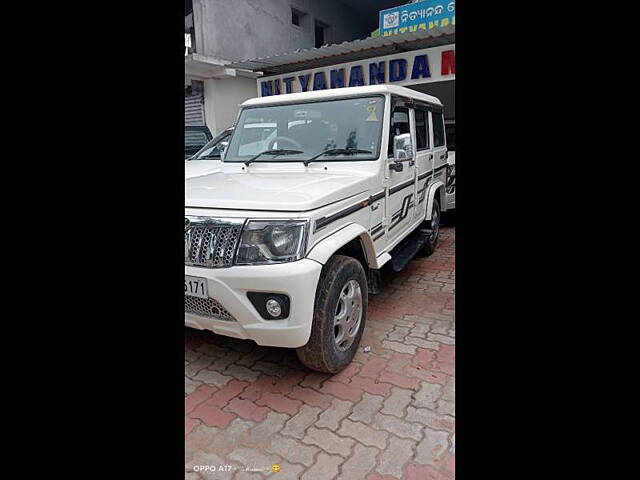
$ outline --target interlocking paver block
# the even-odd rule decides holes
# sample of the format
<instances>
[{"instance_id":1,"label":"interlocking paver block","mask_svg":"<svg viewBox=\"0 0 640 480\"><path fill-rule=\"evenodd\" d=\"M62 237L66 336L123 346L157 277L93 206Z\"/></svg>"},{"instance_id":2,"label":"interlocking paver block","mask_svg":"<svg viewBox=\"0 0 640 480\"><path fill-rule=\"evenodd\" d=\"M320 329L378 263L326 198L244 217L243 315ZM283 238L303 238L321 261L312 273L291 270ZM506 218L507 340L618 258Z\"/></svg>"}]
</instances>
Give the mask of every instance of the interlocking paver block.
<instances>
[{"instance_id":1,"label":"interlocking paver block","mask_svg":"<svg viewBox=\"0 0 640 480\"><path fill-rule=\"evenodd\" d=\"M197 375L199 371L207 367L212 363L214 359L210 357L202 356L194 361L188 364L185 368L185 376L192 378Z\"/></svg>"},{"instance_id":2,"label":"interlocking paver block","mask_svg":"<svg viewBox=\"0 0 640 480\"><path fill-rule=\"evenodd\" d=\"M413 455L414 442L410 440L397 438L392 436L389 441L389 446L382 453L380 457L377 472L384 474L391 475L400 480L403 476L403 467Z\"/></svg>"},{"instance_id":3,"label":"interlocking paver block","mask_svg":"<svg viewBox=\"0 0 640 480\"><path fill-rule=\"evenodd\" d=\"M411 345L406 345L402 343L392 341L384 340L382 342L382 347L388 349L401 353L416 354L416 347Z\"/></svg>"},{"instance_id":4,"label":"interlocking paver block","mask_svg":"<svg viewBox=\"0 0 640 480\"><path fill-rule=\"evenodd\" d=\"M350 412L353 404L350 402L337 399L333 399L331 406L320 414L319 418L315 425L317 427L324 427L333 430L337 430L341 420L347 416Z\"/></svg>"},{"instance_id":5,"label":"interlocking paver block","mask_svg":"<svg viewBox=\"0 0 640 480\"><path fill-rule=\"evenodd\" d=\"M447 431L449 432L453 432L455 427L455 418L448 415L442 415L425 408L414 408L410 406L407 409L407 413L406 420L410 422L417 422L429 427L430 429Z\"/></svg>"},{"instance_id":6,"label":"interlocking paver block","mask_svg":"<svg viewBox=\"0 0 640 480\"><path fill-rule=\"evenodd\" d=\"M386 397L390 395L391 391L391 384L386 383L383 379L375 380L369 378L361 377L354 377L349 385L351 387L359 389L375 395L381 395Z\"/></svg>"},{"instance_id":7,"label":"interlocking paver block","mask_svg":"<svg viewBox=\"0 0 640 480\"><path fill-rule=\"evenodd\" d=\"M407 337L404 343L407 344L416 346L422 348L435 350L440 348L440 344L438 342L426 340L422 338L414 337Z\"/></svg>"},{"instance_id":8,"label":"interlocking paver block","mask_svg":"<svg viewBox=\"0 0 640 480\"><path fill-rule=\"evenodd\" d=\"M437 401L442 393L442 388L440 385L426 382L422 382L420 390L414 394L414 400L413 405L416 407L422 407L431 409L435 410Z\"/></svg>"},{"instance_id":9,"label":"interlocking paver block","mask_svg":"<svg viewBox=\"0 0 640 480\"><path fill-rule=\"evenodd\" d=\"M256 425L254 422L236 418L224 430L220 429L211 429L203 425L199 426L187 440L187 446L200 445L200 449L212 452L222 456L226 456L235 448L239 445L242 445L244 441L248 436L250 429ZM194 434L198 437L194 439Z\"/></svg>"},{"instance_id":10,"label":"interlocking paver block","mask_svg":"<svg viewBox=\"0 0 640 480\"><path fill-rule=\"evenodd\" d=\"M194 381L187 377L185 377L185 395L191 394L192 393L202 384L199 382Z\"/></svg>"},{"instance_id":11,"label":"interlocking paver block","mask_svg":"<svg viewBox=\"0 0 640 480\"><path fill-rule=\"evenodd\" d=\"M211 427L226 428L231 421L237 416L223 411L218 407L209 404L208 406L206 402L196 407L189 415L191 418L195 418L200 420L207 425Z\"/></svg>"},{"instance_id":12,"label":"interlocking paver block","mask_svg":"<svg viewBox=\"0 0 640 480\"><path fill-rule=\"evenodd\" d=\"M419 442L416 448L416 452L415 461L420 464L431 465L438 467L440 466L440 457L444 454L448 447L448 432L437 431L428 429L425 432L424 438Z\"/></svg>"},{"instance_id":13,"label":"interlocking paver block","mask_svg":"<svg viewBox=\"0 0 640 480\"><path fill-rule=\"evenodd\" d=\"M388 335L387 333L387 338L392 341L403 342L405 337L407 336L410 330L408 327L404 327L396 326Z\"/></svg>"},{"instance_id":14,"label":"interlocking paver block","mask_svg":"<svg viewBox=\"0 0 640 480\"><path fill-rule=\"evenodd\" d=\"M331 381L345 383L349 383L352 377L357 374L361 367L359 363L352 361L345 369L331 377Z\"/></svg>"},{"instance_id":15,"label":"interlocking paver block","mask_svg":"<svg viewBox=\"0 0 640 480\"><path fill-rule=\"evenodd\" d=\"M335 478L339 471L340 464L344 461L341 457L327 454L323 452L318 455L315 465L314 464L310 469L306 471L302 477L302 480L325 480Z\"/></svg>"},{"instance_id":16,"label":"interlocking paver block","mask_svg":"<svg viewBox=\"0 0 640 480\"><path fill-rule=\"evenodd\" d=\"M264 360L260 360L255 362L251 368L253 370L261 372L271 376L281 377L287 374L290 370L288 367L278 364L262 361Z\"/></svg>"},{"instance_id":17,"label":"interlocking paver block","mask_svg":"<svg viewBox=\"0 0 640 480\"><path fill-rule=\"evenodd\" d=\"M199 353L206 355L210 357L219 357L223 356L229 352L228 349L212 343L206 343L199 346L196 350Z\"/></svg>"},{"instance_id":18,"label":"interlocking paver block","mask_svg":"<svg viewBox=\"0 0 640 480\"><path fill-rule=\"evenodd\" d=\"M257 361L264 357L269 351L269 349L265 347L259 347L246 354L241 358L234 363L241 366L250 367Z\"/></svg>"},{"instance_id":19,"label":"interlocking paver block","mask_svg":"<svg viewBox=\"0 0 640 480\"><path fill-rule=\"evenodd\" d=\"M375 430L365 424L358 422L354 422L348 419L345 419L337 433L342 436L352 437L363 445L372 446L381 449L385 448L388 435L386 431Z\"/></svg>"},{"instance_id":20,"label":"interlocking paver block","mask_svg":"<svg viewBox=\"0 0 640 480\"><path fill-rule=\"evenodd\" d=\"M308 373L300 383L300 387L308 387L316 389L320 389L323 382L332 376L328 374L316 372Z\"/></svg>"},{"instance_id":21,"label":"interlocking paver block","mask_svg":"<svg viewBox=\"0 0 640 480\"><path fill-rule=\"evenodd\" d=\"M381 413L389 415L393 415L402 418L405 414L405 409L411 401L413 392L412 390L402 389L396 387L392 387L391 395L384 400L384 406L381 410Z\"/></svg>"},{"instance_id":22,"label":"interlocking paver block","mask_svg":"<svg viewBox=\"0 0 640 480\"><path fill-rule=\"evenodd\" d=\"M211 396L209 400L207 400L207 404L216 406L221 407L225 406L230 400L240 394L249 383L245 382L241 382L234 379L221 388Z\"/></svg>"},{"instance_id":23,"label":"interlocking paver block","mask_svg":"<svg viewBox=\"0 0 640 480\"><path fill-rule=\"evenodd\" d=\"M447 382L443 388L443 390L442 399L450 402L454 402L455 400L455 379L452 378Z\"/></svg>"},{"instance_id":24,"label":"interlocking paver block","mask_svg":"<svg viewBox=\"0 0 640 480\"><path fill-rule=\"evenodd\" d=\"M225 369L223 373L234 378L238 380L251 382L256 381L260 374L260 373L250 369L246 367L235 364L231 364Z\"/></svg>"},{"instance_id":25,"label":"interlocking paver block","mask_svg":"<svg viewBox=\"0 0 640 480\"><path fill-rule=\"evenodd\" d=\"M218 389L217 387L213 387L208 385L200 385L195 391L188 395L185 399L185 413L189 413L195 409L195 407L209 399Z\"/></svg>"},{"instance_id":26,"label":"interlocking paver block","mask_svg":"<svg viewBox=\"0 0 640 480\"><path fill-rule=\"evenodd\" d=\"M308 467L313 464L316 454L320 451L318 447L302 444L300 441L277 434L273 436L272 440L267 448L268 452L279 455L292 463L303 464Z\"/></svg>"},{"instance_id":27,"label":"interlocking paver block","mask_svg":"<svg viewBox=\"0 0 640 480\"><path fill-rule=\"evenodd\" d=\"M376 395L372 395L368 393L364 393L361 401L355 405L349 419L362 422L368 424L372 422L375 414L380 410L383 404L384 397Z\"/></svg>"},{"instance_id":28,"label":"interlocking paver block","mask_svg":"<svg viewBox=\"0 0 640 480\"><path fill-rule=\"evenodd\" d=\"M324 429L320 429L313 427L309 427L304 438L302 440L303 443L315 445L319 447L323 450L332 454L336 454L347 458L351 453L351 449L355 443L354 440L347 438L342 438L328 430Z\"/></svg>"},{"instance_id":29,"label":"interlocking paver block","mask_svg":"<svg viewBox=\"0 0 640 480\"><path fill-rule=\"evenodd\" d=\"M441 472L437 470L430 466L418 465L414 463L409 463L406 468L406 472L405 476L406 480L449 480Z\"/></svg>"},{"instance_id":30,"label":"interlocking paver block","mask_svg":"<svg viewBox=\"0 0 640 480\"><path fill-rule=\"evenodd\" d=\"M265 420L259 423L249 431L249 439L254 446L267 445L273 435L281 431L289 418L286 414L282 414L273 412L269 412Z\"/></svg>"},{"instance_id":31,"label":"interlocking paver block","mask_svg":"<svg viewBox=\"0 0 640 480\"><path fill-rule=\"evenodd\" d=\"M304 438L306 429L317 421L318 417L322 410L320 408L303 405L298 414L294 416L287 422L282 431L282 435L288 435L300 439Z\"/></svg>"},{"instance_id":32,"label":"interlocking paver block","mask_svg":"<svg viewBox=\"0 0 640 480\"><path fill-rule=\"evenodd\" d=\"M238 398L234 398L227 404L227 410L245 419L260 422L265 419L270 410L266 407L259 407L249 400Z\"/></svg>"},{"instance_id":33,"label":"interlocking paver block","mask_svg":"<svg viewBox=\"0 0 640 480\"><path fill-rule=\"evenodd\" d=\"M387 383L392 384L403 389L418 390L420 382L419 379L405 375L406 374L399 374L387 371L383 371L379 377L379 381Z\"/></svg>"},{"instance_id":34,"label":"interlocking paver block","mask_svg":"<svg viewBox=\"0 0 640 480\"><path fill-rule=\"evenodd\" d=\"M420 424L415 423L411 423L396 417L379 413L374 418L373 426L378 429L387 431L399 437L406 438L410 438L416 440L420 440L422 437L422 431L424 427Z\"/></svg>"},{"instance_id":35,"label":"interlocking paver block","mask_svg":"<svg viewBox=\"0 0 640 480\"><path fill-rule=\"evenodd\" d=\"M427 337L427 339L435 342L438 342L450 345L455 345L455 338L454 338L440 334L437 334L429 333Z\"/></svg>"},{"instance_id":36,"label":"interlocking paver block","mask_svg":"<svg viewBox=\"0 0 640 480\"><path fill-rule=\"evenodd\" d=\"M354 448L354 452L350 458L342 465L341 472L339 479L344 480L352 480L363 479L374 467L376 462L376 458L379 452L376 448L370 447L366 447L357 443Z\"/></svg>"},{"instance_id":37,"label":"interlocking paver block","mask_svg":"<svg viewBox=\"0 0 640 480\"><path fill-rule=\"evenodd\" d=\"M362 389L349 385L344 384L339 382L325 381L321 387L320 392L328 395L332 395L347 401L356 402L360 400L363 393Z\"/></svg>"},{"instance_id":38,"label":"interlocking paver block","mask_svg":"<svg viewBox=\"0 0 640 480\"><path fill-rule=\"evenodd\" d=\"M209 427L198 421L198 424L185 439L185 464L191 461L197 452L209 452L224 456L227 452L222 452L211 446L213 440L221 430L214 427Z\"/></svg>"},{"instance_id":39,"label":"interlocking paver block","mask_svg":"<svg viewBox=\"0 0 640 480\"><path fill-rule=\"evenodd\" d=\"M265 392L255 403L258 405L265 406L280 413L286 413L290 415L294 415L297 414L302 404L303 403L298 400L291 399L280 393Z\"/></svg>"},{"instance_id":40,"label":"interlocking paver block","mask_svg":"<svg viewBox=\"0 0 640 480\"><path fill-rule=\"evenodd\" d=\"M438 403L437 412L444 415L449 415L455 417L455 406L453 402L449 402L441 399Z\"/></svg>"},{"instance_id":41,"label":"interlocking paver block","mask_svg":"<svg viewBox=\"0 0 640 480\"><path fill-rule=\"evenodd\" d=\"M230 381L234 379L230 376L227 376L220 373L220 372L207 369L202 369L192 379L206 384L213 385L219 387L223 387Z\"/></svg>"},{"instance_id":42,"label":"interlocking paver block","mask_svg":"<svg viewBox=\"0 0 640 480\"><path fill-rule=\"evenodd\" d=\"M331 405L332 397L318 392L311 388L307 388L298 386L294 386L292 390L288 395L290 398L301 401L305 404L318 407L325 409Z\"/></svg>"},{"instance_id":43,"label":"interlocking paver block","mask_svg":"<svg viewBox=\"0 0 640 480\"><path fill-rule=\"evenodd\" d=\"M375 379L385 367L387 364L388 360L382 357L372 356L368 360L362 368L359 374L362 377L367 377Z\"/></svg>"}]
</instances>

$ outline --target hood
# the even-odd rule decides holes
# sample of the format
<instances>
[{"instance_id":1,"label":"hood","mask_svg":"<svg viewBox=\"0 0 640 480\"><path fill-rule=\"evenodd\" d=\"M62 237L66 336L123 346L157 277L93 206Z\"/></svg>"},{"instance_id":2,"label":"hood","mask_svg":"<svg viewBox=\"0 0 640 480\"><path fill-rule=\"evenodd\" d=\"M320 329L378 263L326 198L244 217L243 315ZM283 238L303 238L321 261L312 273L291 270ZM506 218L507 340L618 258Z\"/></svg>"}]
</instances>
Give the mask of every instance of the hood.
<instances>
[{"instance_id":1,"label":"hood","mask_svg":"<svg viewBox=\"0 0 640 480\"><path fill-rule=\"evenodd\" d=\"M185 179L185 207L274 211L305 211L312 210L368 190L370 176L351 172L290 172L272 172L230 173L219 171L218 172Z\"/></svg>"},{"instance_id":2,"label":"hood","mask_svg":"<svg viewBox=\"0 0 640 480\"><path fill-rule=\"evenodd\" d=\"M185 178L187 179L209 174L216 172L220 170L222 166L222 161L218 160L191 160L185 162Z\"/></svg>"}]
</instances>

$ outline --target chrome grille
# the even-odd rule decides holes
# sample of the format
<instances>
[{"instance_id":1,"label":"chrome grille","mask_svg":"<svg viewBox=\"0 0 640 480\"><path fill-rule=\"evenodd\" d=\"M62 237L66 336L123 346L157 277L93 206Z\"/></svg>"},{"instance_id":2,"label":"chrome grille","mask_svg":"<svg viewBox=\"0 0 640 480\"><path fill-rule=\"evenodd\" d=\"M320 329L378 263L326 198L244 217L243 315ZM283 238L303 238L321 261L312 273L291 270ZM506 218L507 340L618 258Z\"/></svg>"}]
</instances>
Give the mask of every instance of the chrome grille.
<instances>
[{"instance_id":1,"label":"chrome grille","mask_svg":"<svg viewBox=\"0 0 640 480\"><path fill-rule=\"evenodd\" d=\"M240 237L243 221L230 221L199 217L185 217L185 265L212 268L223 268L232 266L237 245Z\"/></svg>"},{"instance_id":2,"label":"chrome grille","mask_svg":"<svg viewBox=\"0 0 640 480\"><path fill-rule=\"evenodd\" d=\"M184 296L185 308L185 312L226 321L237 321L219 302L214 299L210 298L205 299L192 296L186 295Z\"/></svg>"}]
</instances>

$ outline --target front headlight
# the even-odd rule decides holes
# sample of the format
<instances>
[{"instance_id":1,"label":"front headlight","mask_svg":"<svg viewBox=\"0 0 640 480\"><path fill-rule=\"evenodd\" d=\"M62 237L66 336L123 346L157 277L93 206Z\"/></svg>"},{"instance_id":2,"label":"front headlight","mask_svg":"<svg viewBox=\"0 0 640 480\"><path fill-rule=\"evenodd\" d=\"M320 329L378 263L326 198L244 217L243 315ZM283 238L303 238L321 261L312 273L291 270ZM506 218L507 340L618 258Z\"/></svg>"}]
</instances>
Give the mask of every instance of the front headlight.
<instances>
[{"instance_id":1,"label":"front headlight","mask_svg":"<svg viewBox=\"0 0 640 480\"><path fill-rule=\"evenodd\" d=\"M273 221L249 220L243 230L236 259L236 265L284 263L295 261L300 259L304 256L306 247L308 221Z\"/></svg>"}]
</instances>

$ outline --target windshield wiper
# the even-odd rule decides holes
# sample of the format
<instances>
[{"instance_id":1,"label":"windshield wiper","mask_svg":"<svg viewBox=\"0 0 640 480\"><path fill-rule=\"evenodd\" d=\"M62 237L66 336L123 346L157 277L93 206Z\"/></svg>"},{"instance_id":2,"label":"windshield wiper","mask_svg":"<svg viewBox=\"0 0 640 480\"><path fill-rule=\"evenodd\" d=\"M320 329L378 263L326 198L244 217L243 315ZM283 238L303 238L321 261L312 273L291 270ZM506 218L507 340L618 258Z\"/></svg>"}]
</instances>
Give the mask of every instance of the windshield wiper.
<instances>
[{"instance_id":1,"label":"windshield wiper","mask_svg":"<svg viewBox=\"0 0 640 480\"><path fill-rule=\"evenodd\" d=\"M266 150L243 162L247 166L255 160L262 155L280 155L299 154L304 152L299 150L279 149L273 149L269 150Z\"/></svg>"},{"instance_id":2,"label":"windshield wiper","mask_svg":"<svg viewBox=\"0 0 640 480\"><path fill-rule=\"evenodd\" d=\"M353 148L335 148L320 152L317 154L306 160L303 160L303 164L306 166L310 163L316 160L320 157L324 155L345 155L363 153L373 153L368 150L364 150Z\"/></svg>"}]
</instances>

